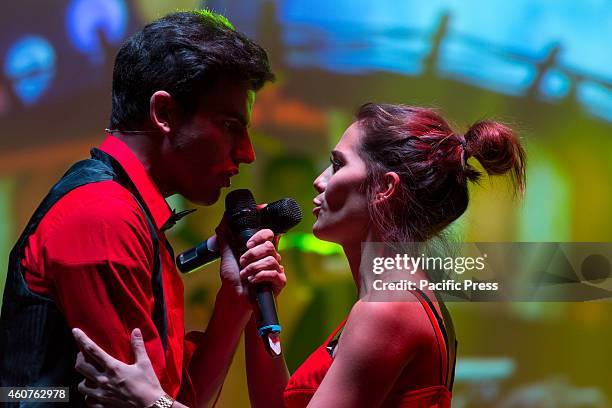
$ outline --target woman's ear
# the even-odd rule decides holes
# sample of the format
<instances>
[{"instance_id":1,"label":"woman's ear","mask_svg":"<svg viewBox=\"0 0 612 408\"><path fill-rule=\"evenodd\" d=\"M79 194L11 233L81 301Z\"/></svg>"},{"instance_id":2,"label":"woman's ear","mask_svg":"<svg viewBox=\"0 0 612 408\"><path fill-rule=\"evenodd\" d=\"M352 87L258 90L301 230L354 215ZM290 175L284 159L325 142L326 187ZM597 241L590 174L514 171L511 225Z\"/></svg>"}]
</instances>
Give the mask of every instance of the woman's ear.
<instances>
[{"instance_id":1,"label":"woman's ear","mask_svg":"<svg viewBox=\"0 0 612 408\"><path fill-rule=\"evenodd\" d=\"M400 177L394 172L387 172L383 177L382 183L380 187L381 191L377 192L376 197L376 202L381 202L390 200L396 193L399 187L400 181Z\"/></svg>"},{"instance_id":2,"label":"woman's ear","mask_svg":"<svg viewBox=\"0 0 612 408\"><path fill-rule=\"evenodd\" d=\"M178 117L178 106L170 94L165 91L157 91L150 97L150 118L153 126L163 134L168 134L175 129L178 125L177 121Z\"/></svg>"}]
</instances>

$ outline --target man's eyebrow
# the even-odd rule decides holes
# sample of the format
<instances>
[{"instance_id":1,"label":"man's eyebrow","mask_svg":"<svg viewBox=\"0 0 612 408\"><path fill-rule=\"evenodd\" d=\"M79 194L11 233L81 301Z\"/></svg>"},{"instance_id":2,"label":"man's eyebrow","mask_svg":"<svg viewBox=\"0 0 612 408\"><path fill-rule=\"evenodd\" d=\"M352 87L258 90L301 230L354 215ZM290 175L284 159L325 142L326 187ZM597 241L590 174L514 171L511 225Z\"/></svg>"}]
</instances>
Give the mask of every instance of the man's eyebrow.
<instances>
[{"instance_id":1,"label":"man's eyebrow","mask_svg":"<svg viewBox=\"0 0 612 408\"><path fill-rule=\"evenodd\" d=\"M246 118L242 113L236 112L231 112L224 114L240 122L243 126L248 127L249 125L249 123Z\"/></svg>"}]
</instances>

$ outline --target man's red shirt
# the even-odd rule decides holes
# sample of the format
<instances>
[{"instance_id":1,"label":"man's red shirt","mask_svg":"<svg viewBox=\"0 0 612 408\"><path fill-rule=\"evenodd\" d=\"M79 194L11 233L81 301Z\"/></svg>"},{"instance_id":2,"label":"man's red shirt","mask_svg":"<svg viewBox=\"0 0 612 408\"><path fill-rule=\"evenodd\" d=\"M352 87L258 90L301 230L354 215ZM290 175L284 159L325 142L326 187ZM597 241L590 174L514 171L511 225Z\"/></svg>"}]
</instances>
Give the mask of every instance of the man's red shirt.
<instances>
[{"instance_id":1,"label":"man's red shirt","mask_svg":"<svg viewBox=\"0 0 612 408\"><path fill-rule=\"evenodd\" d=\"M144 213L129 191L114 181L105 181L84 185L69 192L50 209L29 239L22 264L27 285L33 292L52 299L63 313L69 327L79 327L112 356L124 362L132 363L134 359L130 344L130 332L137 327L141 329L148 354L162 386L167 393L176 398L183 383L182 395L191 401L193 394L193 387L184 367L187 358L184 334L184 288L172 256L167 248L163 228L172 213L160 192L141 163L125 143L109 135L99 148L118 161L134 184L153 218L157 232L162 263L162 278L168 330L168 344L165 352L152 318L154 307L152 284L152 273L154 266L154 252L149 229Z\"/></svg>"}]
</instances>

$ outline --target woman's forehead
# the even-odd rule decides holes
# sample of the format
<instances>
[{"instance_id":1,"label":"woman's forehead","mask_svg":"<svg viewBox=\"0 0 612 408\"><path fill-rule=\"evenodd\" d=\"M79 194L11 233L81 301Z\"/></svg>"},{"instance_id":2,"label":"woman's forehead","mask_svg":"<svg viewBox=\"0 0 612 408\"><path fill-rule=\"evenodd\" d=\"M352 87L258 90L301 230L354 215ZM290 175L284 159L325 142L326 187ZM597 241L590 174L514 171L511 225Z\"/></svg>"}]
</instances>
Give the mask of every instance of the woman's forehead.
<instances>
[{"instance_id":1,"label":"woman's forehead","mask_svg":"<svg viewBox=\"0 0 612 408\"><path fill-rule=\"evenodd\" d=\"M339 141L334 150L341 152L345 154L349 154L355 151L361 140L362 129L357 122L353 122L346 130L343 134Z\"/></svg>"}]
</instances>

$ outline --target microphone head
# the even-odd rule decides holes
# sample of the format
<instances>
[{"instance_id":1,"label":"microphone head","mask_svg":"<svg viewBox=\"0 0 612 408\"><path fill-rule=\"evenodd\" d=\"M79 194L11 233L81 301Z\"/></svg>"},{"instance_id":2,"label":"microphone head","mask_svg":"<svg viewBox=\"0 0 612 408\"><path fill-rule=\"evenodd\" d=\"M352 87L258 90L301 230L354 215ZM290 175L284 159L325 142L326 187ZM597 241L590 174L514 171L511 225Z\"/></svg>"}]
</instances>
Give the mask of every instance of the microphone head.
<instances>
[{"instance_id":1,"label":"microphone head","mask_svg":"<svg viewBox=\"0 0 612 408\"><path fill-rule=\"evenodd\" d=\"M292 198L284 198L269 204L260 211L261 215L261 223L262 227L269 228L276 233L284 233L298 224L302 220L303 214L299 204Z\"/></svg>"},{"instance_id":2,"label":"microphone head","mask_svg":"<svg viewBox=\"0 0 612 408\"><path fill-rule=\"evenodd\" d=\"M251 192L247 189L239 189L231 192L226 196L225 203L226 211L228 215L229 224L232 231L242 231L246 229L259 228L260 222L259 214L256 208L256 202Z\"/></svg>"},{"instance_id":3,"label":"microphone head","mask_svg":"<svg viewBox=\"0 0 612 408\"><path fill-rule=\"evenodd\" d=\"M247 189L238 189L228 193L225 199L225 206L227 211L231 213L246 208L256 208L256 203L253 194Z\"/></svg>"}]
</instances>

